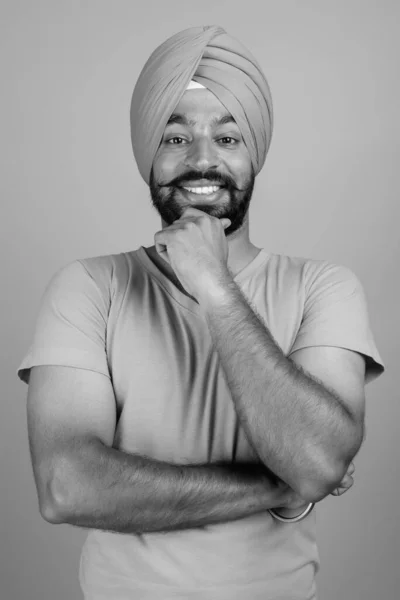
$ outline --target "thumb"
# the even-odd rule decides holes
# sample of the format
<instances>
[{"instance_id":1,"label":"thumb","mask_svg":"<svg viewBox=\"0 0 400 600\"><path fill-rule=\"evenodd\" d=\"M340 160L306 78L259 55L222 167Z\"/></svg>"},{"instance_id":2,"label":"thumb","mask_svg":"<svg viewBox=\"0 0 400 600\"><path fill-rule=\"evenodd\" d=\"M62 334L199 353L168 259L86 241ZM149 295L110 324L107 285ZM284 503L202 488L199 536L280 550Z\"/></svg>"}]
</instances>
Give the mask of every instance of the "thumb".
<instances>
[{"instance_id":1,"label":"thumb","mask_svg":"<svg viewBox=\"0 0 400 600\"><path fill-rule=\"evenodd\" d=\"M231 220L227 218L221 218L220 221L224 229L225 229L231 224Z\"/></svg>"}]
</instances>

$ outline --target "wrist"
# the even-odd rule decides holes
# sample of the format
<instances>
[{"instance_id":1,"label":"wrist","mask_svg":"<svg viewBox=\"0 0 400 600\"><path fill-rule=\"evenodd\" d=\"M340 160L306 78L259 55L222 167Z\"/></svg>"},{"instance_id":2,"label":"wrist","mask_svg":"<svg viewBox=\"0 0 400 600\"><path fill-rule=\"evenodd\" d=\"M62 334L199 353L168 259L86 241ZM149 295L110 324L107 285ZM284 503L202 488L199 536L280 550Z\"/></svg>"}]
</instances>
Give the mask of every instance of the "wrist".
<instances>
[{"instance_id":1,"label":"wrist","mask_svg":"<svg viewBox=\"0 0 400 600\"><path fill-rule=\"evenodd\" d=\"M278 511L282 510L286 510L290 502L293 497L293 493L290 487L284 482L278 478L267 476L269 484L269 486L265 486L265 480L263 477L262 480L261 485L264 486L264 491L269 487L269 492L268 497L265 498L266 502L265 506L268 509L272 509Z\"/></svg>"},{"instance_id":2,"label":"wrist","mask_svg":"<svg viewBox=\"0 0 400 600\"><path fill-rule=\"evenodd\" d=\"M290 509L279 509L279 511L275 509L269 509L268 513L269 512L274 519L280 521L288 523L298 522L304 519L310 514L316 504L312 502L308 503L299 513L299 509L294 510Z\"/></svg>"},{"instance_id":3,"label":"wrist","mask_svg":"<svg viewBox=\"0 0 400 600\"><path fill-rule=\"evenodd\" d=\"M297 513L298 514L302 512L309 504L309 502L305 500L287 484L282 481L280 488L280 503L273 507L275 511L276 510L280 512L285 515L292 516Z\"/></svg>"},{"instance_id":4,"label":"wrist","mask_svg":"<svg viewBox=\"0 0 400 600\"><path fill-rule=\"evenodd\" d=\"M310 503L307 502L301 506L299 506L295 508L291 508L283 506L275 507L272 509L276 514L286 518L290 518L295 517L303 513Z\"/></svg>"},{"instance_id":5,"label":"wrist","mask_svg":"<svg viewBox=\"0 0 400 600\"><path fill-rule=\"evenodd\" d=\"M232 298L233 289L236 285L230 273L227 271L221 273L214 277L210 277L203 282L196 296L203 310L207 312L217 308L222 307L228 303Z\"/></svg>"},{"instance_id":6,"label":"wrist","mask_svg":"<svg viewBox=\"0 0 400 600\"><path fill-rule=\"evenodd\" d=\"M308 515L312 511L314 504L306 501L297 494L290 486L283 482L281 482L280 504L273 507L269 510L270 513L275 519L290 522L300 521Z\"/></svg>"}]
</instances>

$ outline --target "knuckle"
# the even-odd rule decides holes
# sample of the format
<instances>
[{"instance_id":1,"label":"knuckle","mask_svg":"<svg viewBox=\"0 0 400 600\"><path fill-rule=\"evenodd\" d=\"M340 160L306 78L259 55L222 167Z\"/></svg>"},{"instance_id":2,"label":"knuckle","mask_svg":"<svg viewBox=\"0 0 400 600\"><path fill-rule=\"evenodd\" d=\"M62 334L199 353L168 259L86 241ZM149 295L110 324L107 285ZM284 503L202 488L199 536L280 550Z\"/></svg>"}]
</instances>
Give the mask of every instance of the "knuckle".
<instances>
[{"instance_id":1,"label":"knuckle","mask_svg":"<svg viewBox=\"0 0 400 600\"><path fill-rule=\"evenodd\" d=\"M183 226L184 230L188 230L191 231L196 228L196 224L192 221L186 221ZM180 231L182 231L181 229Z\"/></svg>"}]
</instances>

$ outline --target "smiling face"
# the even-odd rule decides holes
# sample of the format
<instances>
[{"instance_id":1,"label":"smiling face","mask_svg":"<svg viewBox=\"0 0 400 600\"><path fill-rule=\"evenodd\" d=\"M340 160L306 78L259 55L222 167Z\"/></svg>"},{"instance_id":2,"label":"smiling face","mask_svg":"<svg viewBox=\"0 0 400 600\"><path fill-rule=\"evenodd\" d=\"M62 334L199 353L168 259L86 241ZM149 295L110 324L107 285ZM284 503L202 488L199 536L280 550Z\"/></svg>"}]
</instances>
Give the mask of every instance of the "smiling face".
<instances>
[{"instance_id":1,"label":"smiling face","mask_svg":"<svg viewBox=\"0 0 400 600\"><path fill-rule=\"evenodd\" d=\"M170 118L165 129L163 137L154 159L150 179L150 190L153 205L159 213L164 223L168 226L181 217L184 209L191 206L218 218L229 218L232 224L225 230L225 234L229 235L241 228L246 217L254 186L255 179L250 157L236 122L217 98L208 89L196 89L185 92Z\"/></svg>"}]
</instances>

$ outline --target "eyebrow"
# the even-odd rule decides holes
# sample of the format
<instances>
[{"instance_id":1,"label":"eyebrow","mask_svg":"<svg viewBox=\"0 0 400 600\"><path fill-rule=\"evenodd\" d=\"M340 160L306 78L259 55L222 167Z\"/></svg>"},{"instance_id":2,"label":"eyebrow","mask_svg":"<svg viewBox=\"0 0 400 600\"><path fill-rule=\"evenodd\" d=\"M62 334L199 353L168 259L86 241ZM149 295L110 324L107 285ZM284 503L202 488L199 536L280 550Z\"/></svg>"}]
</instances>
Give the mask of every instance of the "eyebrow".
<instances>
[{"instance_id":1,"label":"eyebrow","mask_svg":"<svg viewBox=\"0 0 400 600\"><path fill-rule=\"evenodd\" d=\"M181 114L173 113L167 122L166 126L174 124L179 124L184 126L193 127L196 125L196 121L194 119L190 119L185 113ZM219 117L214 117L211 121L211 126L220 126L231 123L236 124L235 119L229 114Z\"/></svg>"}]
</instances>

